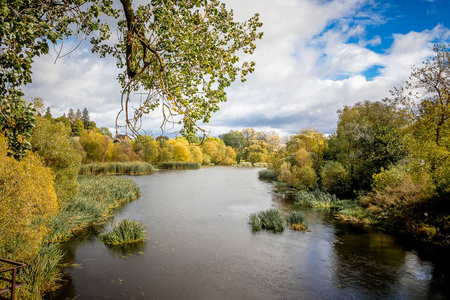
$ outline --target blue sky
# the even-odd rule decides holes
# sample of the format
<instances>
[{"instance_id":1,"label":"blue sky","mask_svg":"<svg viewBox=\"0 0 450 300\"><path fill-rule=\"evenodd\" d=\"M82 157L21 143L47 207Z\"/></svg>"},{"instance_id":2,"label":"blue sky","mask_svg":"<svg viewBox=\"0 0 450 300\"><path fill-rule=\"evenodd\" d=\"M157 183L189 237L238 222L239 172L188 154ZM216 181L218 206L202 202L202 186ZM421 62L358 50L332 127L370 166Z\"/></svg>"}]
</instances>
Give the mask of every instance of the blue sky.
<instances>
[{"instance_id":1,"label":"blue sky","mask_svg":"<svg viewBox=\"0 0 450 300\"><path fill-rule=\"evenodd\" d=\"M249 58L256 62L256 70L244 84L237 82L228 90L228 101L221 104L221 110L212 117L210 123L203 126L213 135L249 127L265 131L274 130L282 135L292 134L303 128L314 127L327 134L335 132L338 117L336 111L347 105L366 100L376 101L388 96L391 89L403 85L410 73L412 65L418 65L432 55L432 48L435 43L448 43L450 39L449 0L428 1L424 0L397 1L365 0L224 0L227 6L233 8L236 19L243 20L258 12L263 23L264 38L258 42L255 54ZM113 128L115 117L120 107L120 88L116 78L118 71L112 58L101 59L95 54L90 54L89 43L84 43L75 52L54 64L56 53L37 59L33 67L33 83L25 88L26 98L42 97L56 118L71 108L88 109L97 125ZM156 135L160 135L161 113L156 111L144 119L144 128ZM166 133L173 133L176 129L166 128Z\"/></svg>"}]
</instances>

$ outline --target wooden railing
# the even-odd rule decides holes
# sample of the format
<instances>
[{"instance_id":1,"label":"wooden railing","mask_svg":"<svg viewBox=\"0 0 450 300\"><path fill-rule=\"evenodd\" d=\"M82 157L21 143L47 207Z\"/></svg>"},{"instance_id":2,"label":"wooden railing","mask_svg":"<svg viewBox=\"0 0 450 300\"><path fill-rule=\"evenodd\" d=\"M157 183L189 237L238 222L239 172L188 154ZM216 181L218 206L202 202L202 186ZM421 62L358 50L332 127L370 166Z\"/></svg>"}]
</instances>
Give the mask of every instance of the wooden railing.
<instances>
[{"instance_id":1,"label":"wooden railing","mask_svg":"<svg viewBox=\"0 0 450 300\"><path fill-rule=\"evenodd\" d=\"M19 287L23 286L23 284L16 281L17 270L26 266L26 265L18 262L12 261L6 259L0 258L0 262L2 262L13 266L13 267L6 269L0 270L0 281L8 282L7 287L3 288L0 288L0 295L10 292L10 297L8 298L1 296L0 297L1 300L5 299L6 300L15 298L15 289L19 288ZM11 274L10 278L3 276L7 274L8 273L6 272L11 272Z\"/></svg>"}]
</instances>

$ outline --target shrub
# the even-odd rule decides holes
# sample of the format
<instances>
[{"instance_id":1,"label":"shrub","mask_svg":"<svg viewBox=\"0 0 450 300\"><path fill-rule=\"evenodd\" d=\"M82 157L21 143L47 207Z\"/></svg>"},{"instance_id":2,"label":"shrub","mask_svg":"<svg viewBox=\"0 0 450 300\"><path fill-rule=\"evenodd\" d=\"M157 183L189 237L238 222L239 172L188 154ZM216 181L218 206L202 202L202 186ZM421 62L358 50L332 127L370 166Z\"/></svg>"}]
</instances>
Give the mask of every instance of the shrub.
<instances>
[{"instance_id":1,"label":"shrub","mask_svg":"<svg viewBox=\"0 0 450 300\"><path fill-rule=\"evenodd\" d=\"M114 225L112 231L104 233L99 236L102 242L109 245L117 245L137 242L139 241L143 241L146 235L145 227L141 222L136 220L124 219L119 223Z\"/></svg>"},{"instance_id":2,"label":"shrub","mask_svg":"<svg viewBox=\"0 0 450 300\"><path fill-rule=\"evenodd\" d=\"M267 170L262 170L258 172L259 179L273 181L277 179L278 175L276 171L274 170L270 170L271 169Z\"/></svg>"},{"instance_id":3,"label":"shrub","mask_svg":"<svg viewBox=\"0 0 450 300\"><path fill-rule=\"evenodd\" d=\"M302 231L300 230L306 230L308 227L308 223L305 215L300 211L293 211L288 215L286 219L289 224L291 229Z\"/></svg>"},{"instance_id":4,"label":"shrub","mask_svg":"<svg viewBox=\"0 0 450 300\"><path fill-rule=\"evenodd\" d=\"M249 219L249 224L252 226L253 230L258 231L262 229L273 230L276 232L280 232L283 231L286 225L286 220L280 216L279 210L273 209L268 209L270 210L263 211L256 213L250 214Z\"/></svg>"}]
</instances>

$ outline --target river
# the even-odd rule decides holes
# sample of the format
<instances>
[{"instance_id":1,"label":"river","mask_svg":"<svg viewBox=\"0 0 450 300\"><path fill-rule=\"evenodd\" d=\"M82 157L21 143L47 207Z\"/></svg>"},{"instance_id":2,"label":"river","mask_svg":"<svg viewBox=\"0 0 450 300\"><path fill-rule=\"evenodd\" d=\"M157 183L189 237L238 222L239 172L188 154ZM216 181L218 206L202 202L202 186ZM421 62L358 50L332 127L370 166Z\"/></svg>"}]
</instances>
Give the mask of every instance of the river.
<instances>
[{"instance_id":1,"label":"river","mask_svg":"<svg viewBox=\"0 0 450 300\"><path fill-rule=\"evenodd\" d=\"M418 249L400 242L393 236L335 220L330 211L304 210L309 222L309 229L306 233L287 229L281 233L265 231L254 233L248 223L248 214L275 207L285 214L294 208L293 202L273 193L273 185L257 178L258 168L211 167L198 170L174 171L163 171L152 175L132 177L141 189L142 196L121 208L113 221L129 218L140 220L145 224L148 234L144 242L125 247L110 247L102 244L94 234L88 234L61 245L67 252L65 261L75 265L65 269L65 282L62 288L47 299L309 299L450 299L450 257L425 249ZM104 229L110 229L112 220Z\"/></svg>"}]
</instances>

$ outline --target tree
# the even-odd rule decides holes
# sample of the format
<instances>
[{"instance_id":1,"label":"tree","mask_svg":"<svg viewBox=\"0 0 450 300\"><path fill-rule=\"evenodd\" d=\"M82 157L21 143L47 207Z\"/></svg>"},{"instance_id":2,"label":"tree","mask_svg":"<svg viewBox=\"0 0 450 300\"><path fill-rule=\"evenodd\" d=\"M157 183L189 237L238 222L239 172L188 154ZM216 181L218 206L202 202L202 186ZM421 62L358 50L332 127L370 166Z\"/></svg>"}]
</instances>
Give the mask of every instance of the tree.
<instances>
[{"instance_id":1,"label":"tree","mask_svg":"<svg viewBox=\"0 0 450 300\"><path fill-rule=\"evenodd\" d=\"M233 21L233 13L225 8L225 5L216 0L206 1L180 1L172 2L161 0L155 0L147 5L140 5L134 10L131 0L121 0L125 19L118 24L124 38L114 47L94 41L94 50L100 52L102 56L112 54L117 60L117 65L126 69L119 77L123 88L122 106L125 112L132 111L131 96L135 90L141 89L147 92L146 100L134 110L133 117L139 118L136 123L126 113L125 120L133 133L140 129L140 117L158 107L163 108L164 122L178 122L183 124L182 133L188 135L196 131L196 122L200 120L205 123L209 121L211 114L219 109L218 103L226 100L225 90L239 75L243 82L247 74L254 70L254 62L245 62L239 64L238 52L252 54L255 48L254 41L263 35L257 31L261 25L258 14L243 23ZM179 115L179 120L172 120Z\"/></svg>"},{"instance_id":2,"label":"tree","mask_svg":"<svg viewBox=\"0 0 450 300\"><path fill-rule=\"evenodd\" d=\"M71 123L75 122L76 119L74 110L72 109L74 108L70 108L68 112L67 118Z\"/></svg>"},{"instance_id":3,"label":"tree","mask_svg":"<svg viewBox=\"0 0 450 300\"><path fill-rule=\"evenodd\" d=\"M54 176L49 168L46 168L39 156L29 152L20 162L8 155L7 147L8 145L4 137L0 136L0 223L0 257L19 261L27 263L36 255L47 233L47 223L52 216L57 212L58 206L57 200L53 184Z\"/></svg>"},{"instance_id":4,"label":"tree","mask_svg":"<svg viewBox=\"0 0 450 300\"><path fill-rule=\"evenodd\" d=\"M81 157L73 146L69 135L71 130L63 123L59 122L53 123L49 120L42 117L38 117L38 121L33 131L31 142L32 142L32 150L40 155L44 159L45 165L52 169L55 175L55 190L58 198L58 202L62 204L71 200L78 191L78 185L76 181L81 161Z\"/></svg>"},{"instance_id":5,"label":"tree","mask_svg":"<svg viewBox=\"0 0 450 300\"><path fill-rule=\"evenodd\" d=\"M336 135L329 139L330 152L335 154L329 155L331 160L336 160L342 164L348 172L352 183L352 190L371 190L372 175L389 166L396 163L401 159L405 157L407 153L404 145L403 135L400 130L403 126L403 119L398 116L397 109L392 105L385 101L375 101L377 102L364 101L351 106L346 106L342 109L338 111L339 119Z\"/></svg>"},{"instance_id":6,"label":"tree","mask_svg":"<svg viewBox=\"0 0 450 300\"><path fill-rule=\"evenodd\" d=\"M80 110L81 109L77 109L76 113L75 114L75 120L79 120L82 121L82 114Z\"/></svg>"},{"instance_id":7,"label":"tree","mask_svg":"<svg viewBox=\"0 0 450 300\"><path fill-rule=\"evenodd\" d=\"M85 128L88 128L89 127L89 123L88 123L90 120L89 112L88 112L87 108L84 108L82 113L81 120L82 121Z\"/></svg>"},{"instance_id":8,"label":"tree","mask_svg":"<svg viewBox=\"0 0 450 300\"><path fill-rule=\"evenodd\" d=\"M45 113L45 108L44 103L42 98L38 97L33 97L35 98L32 98L31 102L35 109L35 115L39 116L43 116Z\"/></svg>"},{"instance_id":9,"label":"tree","mask_svg":"<svg viewBox=\"0 0 450 300\"><path fill-rule=\"evenodd\" d=\"M433 179L434 184L443 199L450 195L450 176L449 172L450 164L450 53L445 45L439 46L434 47L435 56L424 62L422 66L412 68L412 72L404 87L393 89L393 103L399 106L403 114L409 122L409 128L410 148L412 157L421 168L425 167Z\"/></svg>"}]
</instances>

